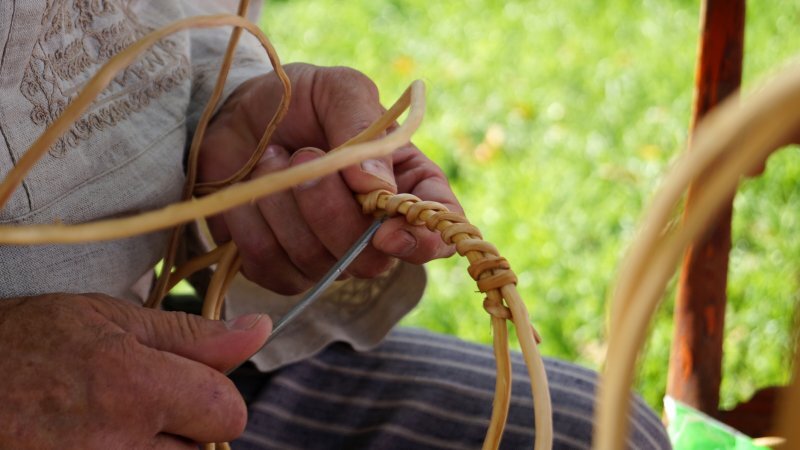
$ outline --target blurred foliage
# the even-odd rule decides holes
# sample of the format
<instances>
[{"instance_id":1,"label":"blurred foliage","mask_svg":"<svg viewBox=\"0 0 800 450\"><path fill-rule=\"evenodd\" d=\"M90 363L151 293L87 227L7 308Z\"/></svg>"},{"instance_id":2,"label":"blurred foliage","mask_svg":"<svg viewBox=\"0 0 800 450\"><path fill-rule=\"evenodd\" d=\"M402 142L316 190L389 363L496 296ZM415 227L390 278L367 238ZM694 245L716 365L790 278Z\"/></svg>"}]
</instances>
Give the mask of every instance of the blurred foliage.
<instances>
[{"instance_id":1,"label":"blurred foliage","mask_svg":"<svg viewBox=\"0 0 800 450\"><path fill-rule=\"evenodd\" d=\"M305 61L323 65L348 65L373 77L385 103L391 103L414 78L427 81L429 110L414 142L445 169L470 218L510 261L520 277L519 288L544 339L542 353L599 368L604 355L603 332L607 296L618 265L648 201L673 158L682 151L687 136L698 25L698 2L682 0L616 0L583 2L463 0L459 1L393 0L292 0L267 2L262 23L284 61ZM737 198L724 367L723 406L745 398L758 386L787 382L793 314L798 303L798 270L800 266L800 195L797 184L800 168L795 148L773 156L765 176L746 182ZM430 283L423 302L403 323L489 343L489 324L462 260L453 258L429 264ZM800 5L795 2L752 2L747 19L745 89L800 54ZM672 329L670 291L659 312L640 368L637 387L652 406L661 409Z\"/></svg>"}]
</instances>

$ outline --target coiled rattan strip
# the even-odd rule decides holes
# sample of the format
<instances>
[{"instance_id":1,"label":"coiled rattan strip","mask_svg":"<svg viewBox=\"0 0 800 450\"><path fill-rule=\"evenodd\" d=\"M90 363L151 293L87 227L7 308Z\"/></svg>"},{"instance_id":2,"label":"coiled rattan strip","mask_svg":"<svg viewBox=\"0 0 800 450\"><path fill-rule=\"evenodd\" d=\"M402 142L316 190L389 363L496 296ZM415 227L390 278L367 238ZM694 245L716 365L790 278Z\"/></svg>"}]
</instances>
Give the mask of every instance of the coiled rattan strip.
<instances>
[{"instance_id":1,"label":"coiled rattan strip","mask_svg":"<svg viewBox=\"0 0 800 450\"><path fill-rule=\"evenodd\" d=\"M435 202L424 201L410 194L395 194L381 189L366 195L357 196L366 214L403 215L409 224L426 226L429 230L439 232L444 242L448 244L455 244L457 252L468 259L470 263L469 273L477 281L480 291L486 293L484 308L492 318L492 326L496 336L505 334L506 320L513 321L527 367L533 396L536 434L535 448L549 448L552 444L552 416L549 392L542 360L538 350L539 337L531 323L525 306L515 287L517 279L506 260L500 256L496 248L482 239L480 232L461 215L448 211L445 206ZM497 359L498 375L493 413L490 430L484 443L484 448L497 448L507 413L511 382L510 371L504 367L508 360L507 338L501 345L495 339L495 355Z\"/></svg>"}]
</instances>

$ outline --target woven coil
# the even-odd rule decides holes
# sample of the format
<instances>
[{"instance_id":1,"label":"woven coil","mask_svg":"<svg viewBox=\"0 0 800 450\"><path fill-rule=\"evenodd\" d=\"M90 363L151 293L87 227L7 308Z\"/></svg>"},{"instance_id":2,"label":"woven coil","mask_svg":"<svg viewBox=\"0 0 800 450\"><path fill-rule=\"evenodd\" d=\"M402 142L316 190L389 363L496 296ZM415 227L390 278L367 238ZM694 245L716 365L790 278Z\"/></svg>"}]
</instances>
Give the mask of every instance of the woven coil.
<instances>
[{"instance_id":1,"label":"woven coil","mask_svg":"<svg viewBox=\"0 0 800 450\"><path fill-rule=\"evenodd\" d=\"M427 227L430 231L439 232L442 239L447 245L455 245L459 255L464 256L473 251L482 255L471 260L467 272L476 281L479 291L485 293L492 291L498 292L504 286L517 283L517 278L506 259L501 257L497 248L484 240L478 228L468 222L465 216L450 211L443 205L437 202L422 200L412 194L397 194L384 190L377 190L367 195L358 197L365 214L385 214L390 216L403 215L409 224ZM484 309L494 317L507 320L512 317L510 310L503 304L500 296L486 296L483 305Z\"/></svg>"}]
</instances>

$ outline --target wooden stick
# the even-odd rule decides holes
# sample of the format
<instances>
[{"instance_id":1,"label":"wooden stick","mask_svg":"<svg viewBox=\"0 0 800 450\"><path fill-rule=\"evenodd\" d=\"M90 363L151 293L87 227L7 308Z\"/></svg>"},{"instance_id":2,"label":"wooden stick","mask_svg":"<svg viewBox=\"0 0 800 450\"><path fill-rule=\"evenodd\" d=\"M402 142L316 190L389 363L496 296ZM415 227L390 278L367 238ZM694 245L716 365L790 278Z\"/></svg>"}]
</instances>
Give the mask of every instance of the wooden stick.
<instances>
[{"instance_id":1,"label":"wooden stick","mask_svg":"<svg viewBox=\"0 0 800 450\"><path fill-rule=\"evenodd\" d=\"M668 375L667 394L711 416L716 416L719 408L719 391L721 376L728 264L731 241L731 227L733 195L719 211L708 231L688 247L683 259L676 297L674 315L674 330ZM744 38L745 0L704 0L701 9L701 32L696 71L692 132L704 115L725 98L735 93L741 83ZM694 214L696 192L703 188L704 173L688 189L683 216ZM708 171L713 172L718 164L712 164Z\"/></svg>"}]
</instances>

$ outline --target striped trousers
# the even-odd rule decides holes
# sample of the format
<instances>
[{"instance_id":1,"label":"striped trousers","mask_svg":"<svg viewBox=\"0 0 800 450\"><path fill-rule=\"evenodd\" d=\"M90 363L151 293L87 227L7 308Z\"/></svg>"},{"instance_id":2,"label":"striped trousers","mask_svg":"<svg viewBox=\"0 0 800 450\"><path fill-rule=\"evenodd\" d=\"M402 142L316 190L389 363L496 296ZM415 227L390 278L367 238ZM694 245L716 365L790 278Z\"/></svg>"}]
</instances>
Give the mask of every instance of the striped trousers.
<instances>
[{"instance_id":1,"label":"striped trousers","mask_svg":"<svg viewBox=\"0 0 800 450\"><path fill-rule=\"evenodd\" d=\"M261 373L251 366L240 371L233 377L248 402L249 420L245 433L231 445L236 449L479 449L488 424L493 396L495 371L491 348L420 330L402 329L394 330L381 345L369 352L357 353L345 344L333 345L314 357L271 373ZM545 365L549 380L554 416L554 449L589 449L591 444L593 406L597 377L593 371L558 360L546 359ZM501 447L505 449L532 448L534 438L532 404L526 370L519 354L512 354L514 379L510 412ZM635 449L668 449L670 443L659 419L638 397L633 396L628 447Z\"/></svg>"}]
</instances>

